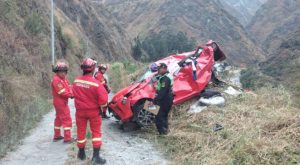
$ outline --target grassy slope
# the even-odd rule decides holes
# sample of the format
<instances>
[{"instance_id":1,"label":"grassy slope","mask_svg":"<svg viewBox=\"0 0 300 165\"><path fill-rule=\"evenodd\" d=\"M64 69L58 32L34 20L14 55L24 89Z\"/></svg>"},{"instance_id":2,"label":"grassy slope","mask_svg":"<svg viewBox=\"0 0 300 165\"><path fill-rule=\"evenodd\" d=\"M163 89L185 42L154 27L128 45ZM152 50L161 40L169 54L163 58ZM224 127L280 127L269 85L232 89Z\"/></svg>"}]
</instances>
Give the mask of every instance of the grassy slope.
<instances>
[{"instance_id":1,"label":"grassy slope","mask_svg":"<svg viewBox=\"0 0 300 165\"><path fill-rule=\"evenodd\" d=\"M45 19L47 15L44 13L37 10L37 12L31 12L31 8L39 7L40 10L45 10L35 2L29 0L25 0L21 2L14 0L0 2L1 13L0 20L0 77L0 157L4 154L6 150L10 148L17 143L19 139L24 137L29 129L34 127L35 122L38 121L43 114L50 109L49 103L47 100L49 97L48 91L50 72L47 70L50 65L48 55L49 50L48 45L48 40L45 36L47 32ZM34 18L35 22L28 23L30 18ZM26 28L26 24L29 25L37 25L39 26L34 26ZM40 30L36 30L35 27L40 27ZM32 16L36 13L35 17Z\"/></svg>"},{"instance_id":2,"label":"grassy slope","mask_svg":"<svg viewBox=\"0 0 300 165\"><path fill-rule=\"evenodd\" d=\"M170 157L172 164L277 164L300 163L299 152L299 117L297 109L291 106L290 96L288 92L282 88L261 88L254 94L244 94L236 98L227 98L227 102L226 106L222 108L216 107L210 107L202 113L190 115L185 112L190 106L191 102L185 103L184 105L174 108L170 121L171 133L166 136L159 136L155 135L154 131L146 132L146 137L152 139L161 147L162 151L166 152ZM223 125L224 129L218 132L212 132L213 125L217 123Z\"/></svg>"},{"instance_id":3,"label":"grassy slope","mask_svg":"<svg viewBox=\"0 0 300 165\"><path fill-rule=\"evenodd\" d=\"M192 100L182 105L173 108L170 119L170 125L171 131L169 135L165 136L158 136L155 127L147 128L140 131L142 137L152 140L162 152L166 154L172 164L254 164L279 164L300 163L299 136L300 131L298 109L294 107L290 93L282 87L271 87L267 86L262 88L257 87L256 93L245 93L236 98L226 96L226 107L210 107L202 113L194 114L187 114L186 112L189 108L196 100ZM224 129L218 132L213 132L212 127L217 123L223 125ZM117 68L118 64L112 64ZM114 72L119 70L112 69Z\"/></svg>"}]
</instances>

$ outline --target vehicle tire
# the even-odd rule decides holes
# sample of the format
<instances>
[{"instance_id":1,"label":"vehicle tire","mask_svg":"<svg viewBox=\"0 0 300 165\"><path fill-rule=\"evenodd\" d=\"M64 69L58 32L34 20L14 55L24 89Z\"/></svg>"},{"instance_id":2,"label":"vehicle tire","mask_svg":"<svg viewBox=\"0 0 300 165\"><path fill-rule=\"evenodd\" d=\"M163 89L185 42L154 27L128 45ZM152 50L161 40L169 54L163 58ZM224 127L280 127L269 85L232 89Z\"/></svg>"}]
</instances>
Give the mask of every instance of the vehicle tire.
<instances>
[{"instance_id":1,"label":"vehicle tire","mask_svg":"<svg viewBox=\"0 0 300 165\"><path fill-rule=\"evenodd\" d=\"M134 112L134 119L137 124L142 127L146 127L152 125L155 121L155 115L152 113L148 111L147 111L143 108L144 106L144 100L143 102L139 102L135 105L134 106L133 108Z\"/></svg>"}]
</instances>

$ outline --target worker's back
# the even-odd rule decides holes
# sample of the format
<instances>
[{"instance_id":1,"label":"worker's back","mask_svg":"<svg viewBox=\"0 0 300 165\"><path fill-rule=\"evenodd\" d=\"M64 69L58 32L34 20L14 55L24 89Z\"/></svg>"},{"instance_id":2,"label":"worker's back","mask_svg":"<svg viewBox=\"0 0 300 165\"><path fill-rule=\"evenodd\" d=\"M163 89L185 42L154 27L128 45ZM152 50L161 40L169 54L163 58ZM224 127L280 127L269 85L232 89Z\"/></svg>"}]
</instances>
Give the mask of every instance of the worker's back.
<instances>
[{"instance_id":1,"label":"worker's back","mask_svg":"<svg viewBox=\"0 0 300 165\"><path fill-rule=\"evenodd\" d=\"M97 109L102 105L107 103L108 97L108 95L104 87L100 83L100 82L93 78L94 77L90 74L86 75L83 75L76 78L73 85L73 90L75 101L75 106L77 110Z\"/></svg>"}]
</instances>

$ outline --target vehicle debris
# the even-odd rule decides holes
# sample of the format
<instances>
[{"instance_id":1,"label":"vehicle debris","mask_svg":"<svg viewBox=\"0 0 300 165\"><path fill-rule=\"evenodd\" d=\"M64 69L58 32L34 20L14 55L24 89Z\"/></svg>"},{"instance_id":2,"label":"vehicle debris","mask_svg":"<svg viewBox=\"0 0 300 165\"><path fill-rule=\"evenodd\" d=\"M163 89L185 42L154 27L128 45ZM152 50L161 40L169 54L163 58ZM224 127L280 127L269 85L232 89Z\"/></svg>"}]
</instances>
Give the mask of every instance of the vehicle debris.
<instances>
[{"instance_id":1,"label":"vehicle debris","mask_svg":"<svg viewBox=\"0 0 300 165\"><path fill-rule=\"evenodd\" d=\"M221 130L224 129L224 126L221 125L217 123L213 126L213 131L216 132Z\"/></svg>"},{"instance_id":2,"label":"vehicle debris","mask_svg":"<svg viewBox=\"0 0 300 165\"><path fill-rule=\"evenodd\" d=\"M223 92L229 95L236 96L238 96L239 95L243 93L239 90L234 89L232 86L230 86Z\"/></svg>"},{"instance_id":3,"label":"vehicle debris","mask_svg":"<svg viewBox=\"0 0 300 165\"><path fill-rule=\"evenodd\" d=\"M220 96L216 96L209 98L205 98L201 97L199 101L204 104L206 105L210 105L223 106L225 105L225 101L224 97Z\"/></svg>"}]
</instances>

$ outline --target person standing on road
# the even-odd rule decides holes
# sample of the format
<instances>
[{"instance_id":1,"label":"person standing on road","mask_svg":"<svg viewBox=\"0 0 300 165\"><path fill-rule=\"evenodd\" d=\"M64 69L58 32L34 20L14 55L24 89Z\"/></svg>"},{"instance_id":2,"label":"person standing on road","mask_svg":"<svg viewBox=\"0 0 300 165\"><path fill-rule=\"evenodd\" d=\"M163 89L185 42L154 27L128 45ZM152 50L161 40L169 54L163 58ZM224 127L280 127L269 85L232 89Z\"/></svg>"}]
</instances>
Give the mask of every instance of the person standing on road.
<instances>
[{"instance_id":1,"label":"person standing on road","mask_svg":"<svg viewBox=\"0 0 300 165\"><path fill-rule=\"evenodd\" d=\"M95 74L95 78L102 84L108 93L110 93L111 90L109 86L108 87L108 82L104 75L106 72L108 68L107 65L103 64L99 64L98 68L98 72ZM107 118L105 119L110 118L107 115L107 107L104 107L103 110L102 118Z\"/></svg>"},{"instance_id":2,"label":"person standing on road","mask_svg":"<svg viewBox=\"0 0 300 165\"><path fill-rule=\"evenodd\" d=\"M88 58L82 61L81 68L83 71L83 75L76 78L73 84L73 90L75 102L76 112L77 137L77 145L79 149L78 156L79 159L84 160L86 159L85 149L86 141L86 136L87 122L89 121L92 133L93 155L92 159L93 163L98 164L105 164L106 160L100 157L99 153L102 144L101 135L101 128L102 120L100 116L102 113L101 109L107 106L108 98L108 93L100 82L93 77L94 70L96 69L96 63L92 58Z\"/></svg>"},{"instance_id":3,"label":"person standing on road","mask_svg":"<svg viewBox=\"0 0 300 165\"><path fill-rule=\"evenodd\" d=\"M159 133L160 134L164 135L168 133L168 116L173 103L173 93L172 88L173 84L173 80L168 71L167 66L165 63L161 63L157 66L158 70L158 74L159 74L157 87L156 92L156 96L154 99L153 103L160 106L160 108L155 120L157 129Z\"/></svg>"},{"instance_id":4,"label":"person standing on road","mask_svg":"<svg viewBox=\"0 0 300 165\"><path fill-rule=\"evenodd\" d=\"M53 66L53 71L55 74L51 83L53 99L53 103L56 113L56 115L54 123L54 137L53 141L56 142L60 140L64 139L64 143L70 143L72 142L71 133L72 121L68 104L68 99L73 97L72 91L68 80L66 76L68 71L68 65L66 62L62 61L58 61L54 67ZM64 136L65 137L61 136L61 126L63 127L64 131Z\"/></svg>"}]
</instances>

